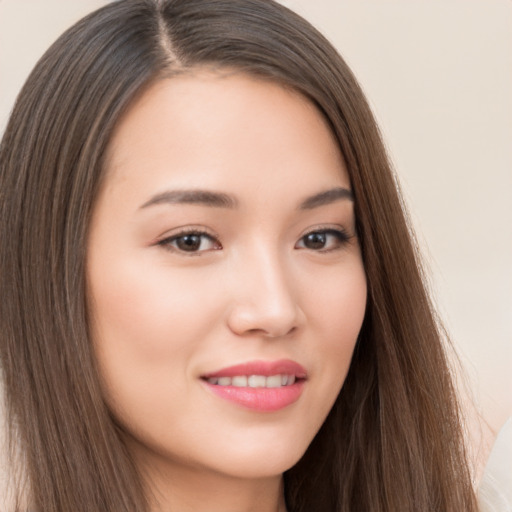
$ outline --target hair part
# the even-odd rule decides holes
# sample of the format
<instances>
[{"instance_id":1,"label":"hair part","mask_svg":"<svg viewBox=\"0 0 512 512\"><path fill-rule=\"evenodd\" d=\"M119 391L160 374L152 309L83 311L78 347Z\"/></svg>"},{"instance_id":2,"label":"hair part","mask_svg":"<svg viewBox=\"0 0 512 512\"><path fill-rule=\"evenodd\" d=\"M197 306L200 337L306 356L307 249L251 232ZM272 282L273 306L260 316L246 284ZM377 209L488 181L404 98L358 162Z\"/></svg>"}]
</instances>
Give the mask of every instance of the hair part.
<instances>
[{"instance_id":1,"label":"hair part","mask_svg":"<svg viewBox=\"0 0 512 512\"><path fill-rule=\"evenodd\" d=\"M20 93L0 147L0 286L3 296L0 306L1 357L12 453L19 449L36 510L90 512L94 510L139 511L149 510L150 491L129 454L119 430L104 401L89 332L85 254L90 216L104 173L104 162L111 135L123 113L152 81L206 66L233 69L282 84L308 97L327 118L346 161L355 199L357 227L368 284L368 301L366 315L348 375L334 407L300 462L284 474L286 499L289 512L370 510L378 512L402 510L477 511L464 449L456 395L442 343L443 337L428 297L416 249L391 168L372 113L352 72L326 39L298 15L269 0L124 0L107 5L70 28L42 57Z\"/></svg>"}]
</instances>

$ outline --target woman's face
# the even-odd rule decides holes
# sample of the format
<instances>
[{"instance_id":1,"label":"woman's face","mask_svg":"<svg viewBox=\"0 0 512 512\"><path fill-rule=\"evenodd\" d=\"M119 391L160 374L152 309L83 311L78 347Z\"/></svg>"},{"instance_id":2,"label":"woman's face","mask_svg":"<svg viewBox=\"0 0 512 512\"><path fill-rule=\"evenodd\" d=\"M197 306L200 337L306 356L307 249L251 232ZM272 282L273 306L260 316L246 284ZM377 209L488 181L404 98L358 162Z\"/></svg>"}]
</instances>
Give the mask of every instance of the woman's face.
<instances>
[{"instance_id":1,"label":"woman's face","mask_svg":"<svg viewBox=\"0 0 512 512\"><path fill-rule=\"evenodd\" d=\"M366 283L355 227L350 185L343 158L324 119L307 99L281 86L237 73L200 71L156 82L138 98L119 123L109 147L105 179L94 209L88 248L88 280L93 339L107 403L127 435L129 445L141 462L170 471L189 468L231 476L256 478L280 474L298 461L326 418L344 382L365 311Z\"/></svg>"}]
</instances>

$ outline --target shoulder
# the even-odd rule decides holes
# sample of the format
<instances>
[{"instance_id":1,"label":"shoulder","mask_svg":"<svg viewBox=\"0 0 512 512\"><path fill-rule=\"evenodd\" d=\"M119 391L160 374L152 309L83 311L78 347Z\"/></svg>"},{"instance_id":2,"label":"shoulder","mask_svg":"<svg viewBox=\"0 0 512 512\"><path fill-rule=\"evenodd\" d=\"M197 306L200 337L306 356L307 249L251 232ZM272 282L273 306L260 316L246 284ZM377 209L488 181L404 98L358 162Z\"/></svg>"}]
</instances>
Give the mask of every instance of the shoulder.
<instances>
[{"instance_id":1,"label":"shoulder","mask_svg":"<svg viewBox=\"0 0 512 512\"><path fill-rule=\"evenodd\" d=\"M481 482L478 494L480 507L481 512L512 512L512 416L503 426L498 435L491 451Z\"/></svg>"}]
</instances>

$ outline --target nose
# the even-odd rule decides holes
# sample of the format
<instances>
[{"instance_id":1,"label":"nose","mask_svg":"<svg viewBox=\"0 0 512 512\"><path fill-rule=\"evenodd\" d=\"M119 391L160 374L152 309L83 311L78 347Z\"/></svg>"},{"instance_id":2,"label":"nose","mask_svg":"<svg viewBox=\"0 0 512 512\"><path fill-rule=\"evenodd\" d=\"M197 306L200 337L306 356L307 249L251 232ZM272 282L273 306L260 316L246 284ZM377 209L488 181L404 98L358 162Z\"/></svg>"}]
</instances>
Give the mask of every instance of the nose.
<instances>
[{"instance_id":1,"label":"nose","mask_svg":"<svg viewBox=\"0 0 512 512\"><path fill-rule=\"evenodd\" d=\"M253 254L237 267L233 277L233 298L228 316L228 325L233 332L240 336L255 335L270 338L282 337L292 333L302 325L305 317L299 303L298 292L294 289L292 277L283 262L276 256L267 251L260 250L258 255Z\"/></svg>"}]
</instances>

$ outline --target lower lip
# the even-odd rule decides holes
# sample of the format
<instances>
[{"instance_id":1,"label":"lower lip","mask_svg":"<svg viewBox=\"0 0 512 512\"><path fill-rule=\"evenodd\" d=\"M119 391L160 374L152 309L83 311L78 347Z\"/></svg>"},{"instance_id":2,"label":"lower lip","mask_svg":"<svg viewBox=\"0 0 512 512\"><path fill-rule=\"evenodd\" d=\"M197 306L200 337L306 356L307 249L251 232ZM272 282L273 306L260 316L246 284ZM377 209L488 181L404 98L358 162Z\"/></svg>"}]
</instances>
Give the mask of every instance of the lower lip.
<instances>
[{"instance_id":1,"label":"lower lip","mask_svg":"<svg viewBox=\"0 0 512 512\"><path fill-rule=\"evenodd\" d=\"M280 410L292 404L298 400L303 390L304 381L300 380L291 385L274 388L257 388L213 385L207 382L203 381L210 391L221 398L225 399L245 408L260 412L271 412Z\"/></svg>"}]
</instances>

